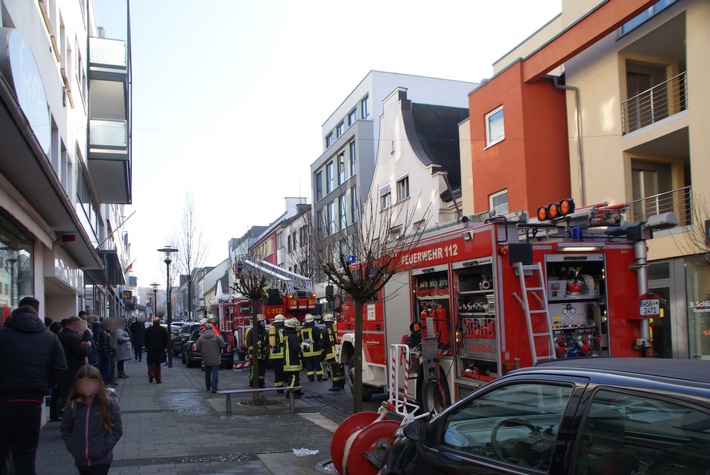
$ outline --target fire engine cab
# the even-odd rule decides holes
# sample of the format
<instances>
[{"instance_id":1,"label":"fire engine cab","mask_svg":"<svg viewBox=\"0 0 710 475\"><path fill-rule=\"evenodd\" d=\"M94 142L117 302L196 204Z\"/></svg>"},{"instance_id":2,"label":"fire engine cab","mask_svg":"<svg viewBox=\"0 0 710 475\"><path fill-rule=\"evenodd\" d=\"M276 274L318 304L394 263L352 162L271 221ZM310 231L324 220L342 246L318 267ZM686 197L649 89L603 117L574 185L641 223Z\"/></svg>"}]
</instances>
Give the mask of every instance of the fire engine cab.
<instances>
[{"instance_id":1,"label":"fire engine cab","mask_svg":"<svg viewBox=\"0 0 710 475\"><path fill-rule=\"evenodd\" d=\"M648 321L641 317L638 297L646 292L646 239L652 238L652 230L673 226L676 218L670 213L654 220L655 225L623 222L624 206L600 204L576 210L571 199L540 208L534 221L521 212L505 217L474 216L471 220L445 229L425 233L415 247L402 257L400 270L363 309L363 399L385 389L397 366L403 366L402 354L388 357L390 345L405 343L412 349L407 373L408 383L397 381L401 390L425 412L436 412L480 386L514 369L557 358L584 358L600 356L643 356L649 348ZM339 321L340 361L348 364L352 382L354 373L354 308L351 301L343 304Z\"/></svg>"}]
</instances>

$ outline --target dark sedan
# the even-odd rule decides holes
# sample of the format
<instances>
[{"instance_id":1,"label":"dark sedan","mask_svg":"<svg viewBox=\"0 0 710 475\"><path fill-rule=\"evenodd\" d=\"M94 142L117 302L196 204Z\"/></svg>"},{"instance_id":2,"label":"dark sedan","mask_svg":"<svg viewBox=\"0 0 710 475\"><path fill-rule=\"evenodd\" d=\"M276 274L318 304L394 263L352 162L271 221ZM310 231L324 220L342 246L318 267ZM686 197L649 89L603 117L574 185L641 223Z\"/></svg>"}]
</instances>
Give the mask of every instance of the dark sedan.
<instances>
[{"instance_id":1,"label":"dark sedan","mask_svg":"<svg viewBox=\"0 0 710 475\"><path fill-rule=\"evenodd\" d=\"M171 339L171 349L174 356L179 356L182 352L183 347L185 343L188 339L193 331L198 330L200 327L199 323L193 322L188 323L184 323Z\"/></svg>"},{"instance_id":2,"label":"dark sedan","mask_svg":"<svg viewBox=\"0 0 710 475\"><path fill-rule=\"evenodd\" d=\"M632 475L707 475L710 471L710 362L694 360L590 358L558 361L515 371L481 388L441 413L430 422L420 419L406 426L387 454L381 474L441 474L445 473L508 474L529 474Z\"/></svg>"},{"instance_id":3,"label":"dark sedan","mask_svg":"<svg viewBox=\"0 0 710 475\"><path fill-rule=\"evenodd\" d=\"M200 366L202 362L202 354L197 350L196 343L204 329L200 329L199 327L190 332L189 337L184 341L182 352L182 361L187 367ZM225 340L226 343L221 355L222 368L232 368L234 364L234 354L232 346Z\"/></svg>"}]
</instances>

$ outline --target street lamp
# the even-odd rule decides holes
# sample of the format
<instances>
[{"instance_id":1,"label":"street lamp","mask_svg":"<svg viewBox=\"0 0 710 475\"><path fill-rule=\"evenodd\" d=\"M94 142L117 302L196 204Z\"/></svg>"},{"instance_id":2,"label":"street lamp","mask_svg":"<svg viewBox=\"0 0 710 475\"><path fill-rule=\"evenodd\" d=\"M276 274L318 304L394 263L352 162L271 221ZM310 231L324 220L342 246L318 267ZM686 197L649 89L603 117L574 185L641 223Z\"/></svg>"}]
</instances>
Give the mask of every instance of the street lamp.
<instances>
[{"instance_id":1,"label":"street lamp","mask_svg":"<svg viewBox=\"0 0 710 475\"><path fill-rule=\"evenodd\" d=\"M157 315L157 294L159 286L159 284L155 282L149 285L153 288L154 297L153 300L152 310L153 314L152 317L156 317Z\"/></svg>"},{"instance_id":2,"label":"street lamp","mask_svg":"<svg viewBox=\"0 0 710 475\"><path fill-rule=\"evenodd\" d=\"M170 274L171 254L178 251L177 249L167 244L164 248L157 250L165 255L164 262L166 263L167 275L166 296L167 300L166 305L168 334L170 337L172 319L171 308L171 293ZM172 351L167 351L168 359L168 368L172 368Z\"/></svg>"}]
</instances>

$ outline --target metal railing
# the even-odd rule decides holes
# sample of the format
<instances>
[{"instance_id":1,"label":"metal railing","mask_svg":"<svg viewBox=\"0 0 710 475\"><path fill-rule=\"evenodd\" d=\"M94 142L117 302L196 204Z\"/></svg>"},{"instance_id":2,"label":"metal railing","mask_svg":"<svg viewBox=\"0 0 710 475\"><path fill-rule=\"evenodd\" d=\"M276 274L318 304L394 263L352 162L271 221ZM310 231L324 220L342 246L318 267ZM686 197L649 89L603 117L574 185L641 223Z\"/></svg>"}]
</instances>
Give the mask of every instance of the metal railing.
<instances>
[{"instance_id":1,"label":"metal railing","mask_svg":"<svg viewBox=\"0 0 710 475\"><path fill-rule=\"evenodd\" d=\"M627 210L627 221L633 222L646 221L650 215L668 212L674 212L678 219L678 226L686 226L692 224L693 219L692 190L691 185L681 188L636 200L628 203Z\"/></svg>"},{"instance_id":2,"label":"metal railing","mask_svg":"<svg viewBox=\"0 0 710 475\"><path fill-rule=\"evenodd\" d=\"M622 124L622 133L627 134L676 114L688 108L686 72L683 72L627 100L621 104Z\"/></svg>"}]
</instances>

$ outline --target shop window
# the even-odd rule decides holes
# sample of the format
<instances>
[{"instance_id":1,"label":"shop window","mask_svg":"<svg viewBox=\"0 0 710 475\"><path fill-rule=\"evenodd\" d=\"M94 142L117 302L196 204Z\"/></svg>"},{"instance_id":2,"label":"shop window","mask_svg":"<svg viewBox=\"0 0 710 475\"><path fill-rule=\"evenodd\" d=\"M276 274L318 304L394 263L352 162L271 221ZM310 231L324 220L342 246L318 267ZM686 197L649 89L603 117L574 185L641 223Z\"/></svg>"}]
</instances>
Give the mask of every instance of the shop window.
<instances>
[{"instance_id":1,"label":"shop window","mask_svg":"<svg viewBox=\"0 0 710 475\"><path fill-rule=\"evenodd\" d=\"M34 266L33 241L28 234L23 230L10 218L0 213L0 288L5 288L4 296L0 298L0 306L8 306L13 310L24 296L34 296Z\"/></svg>"}]
</instances>

